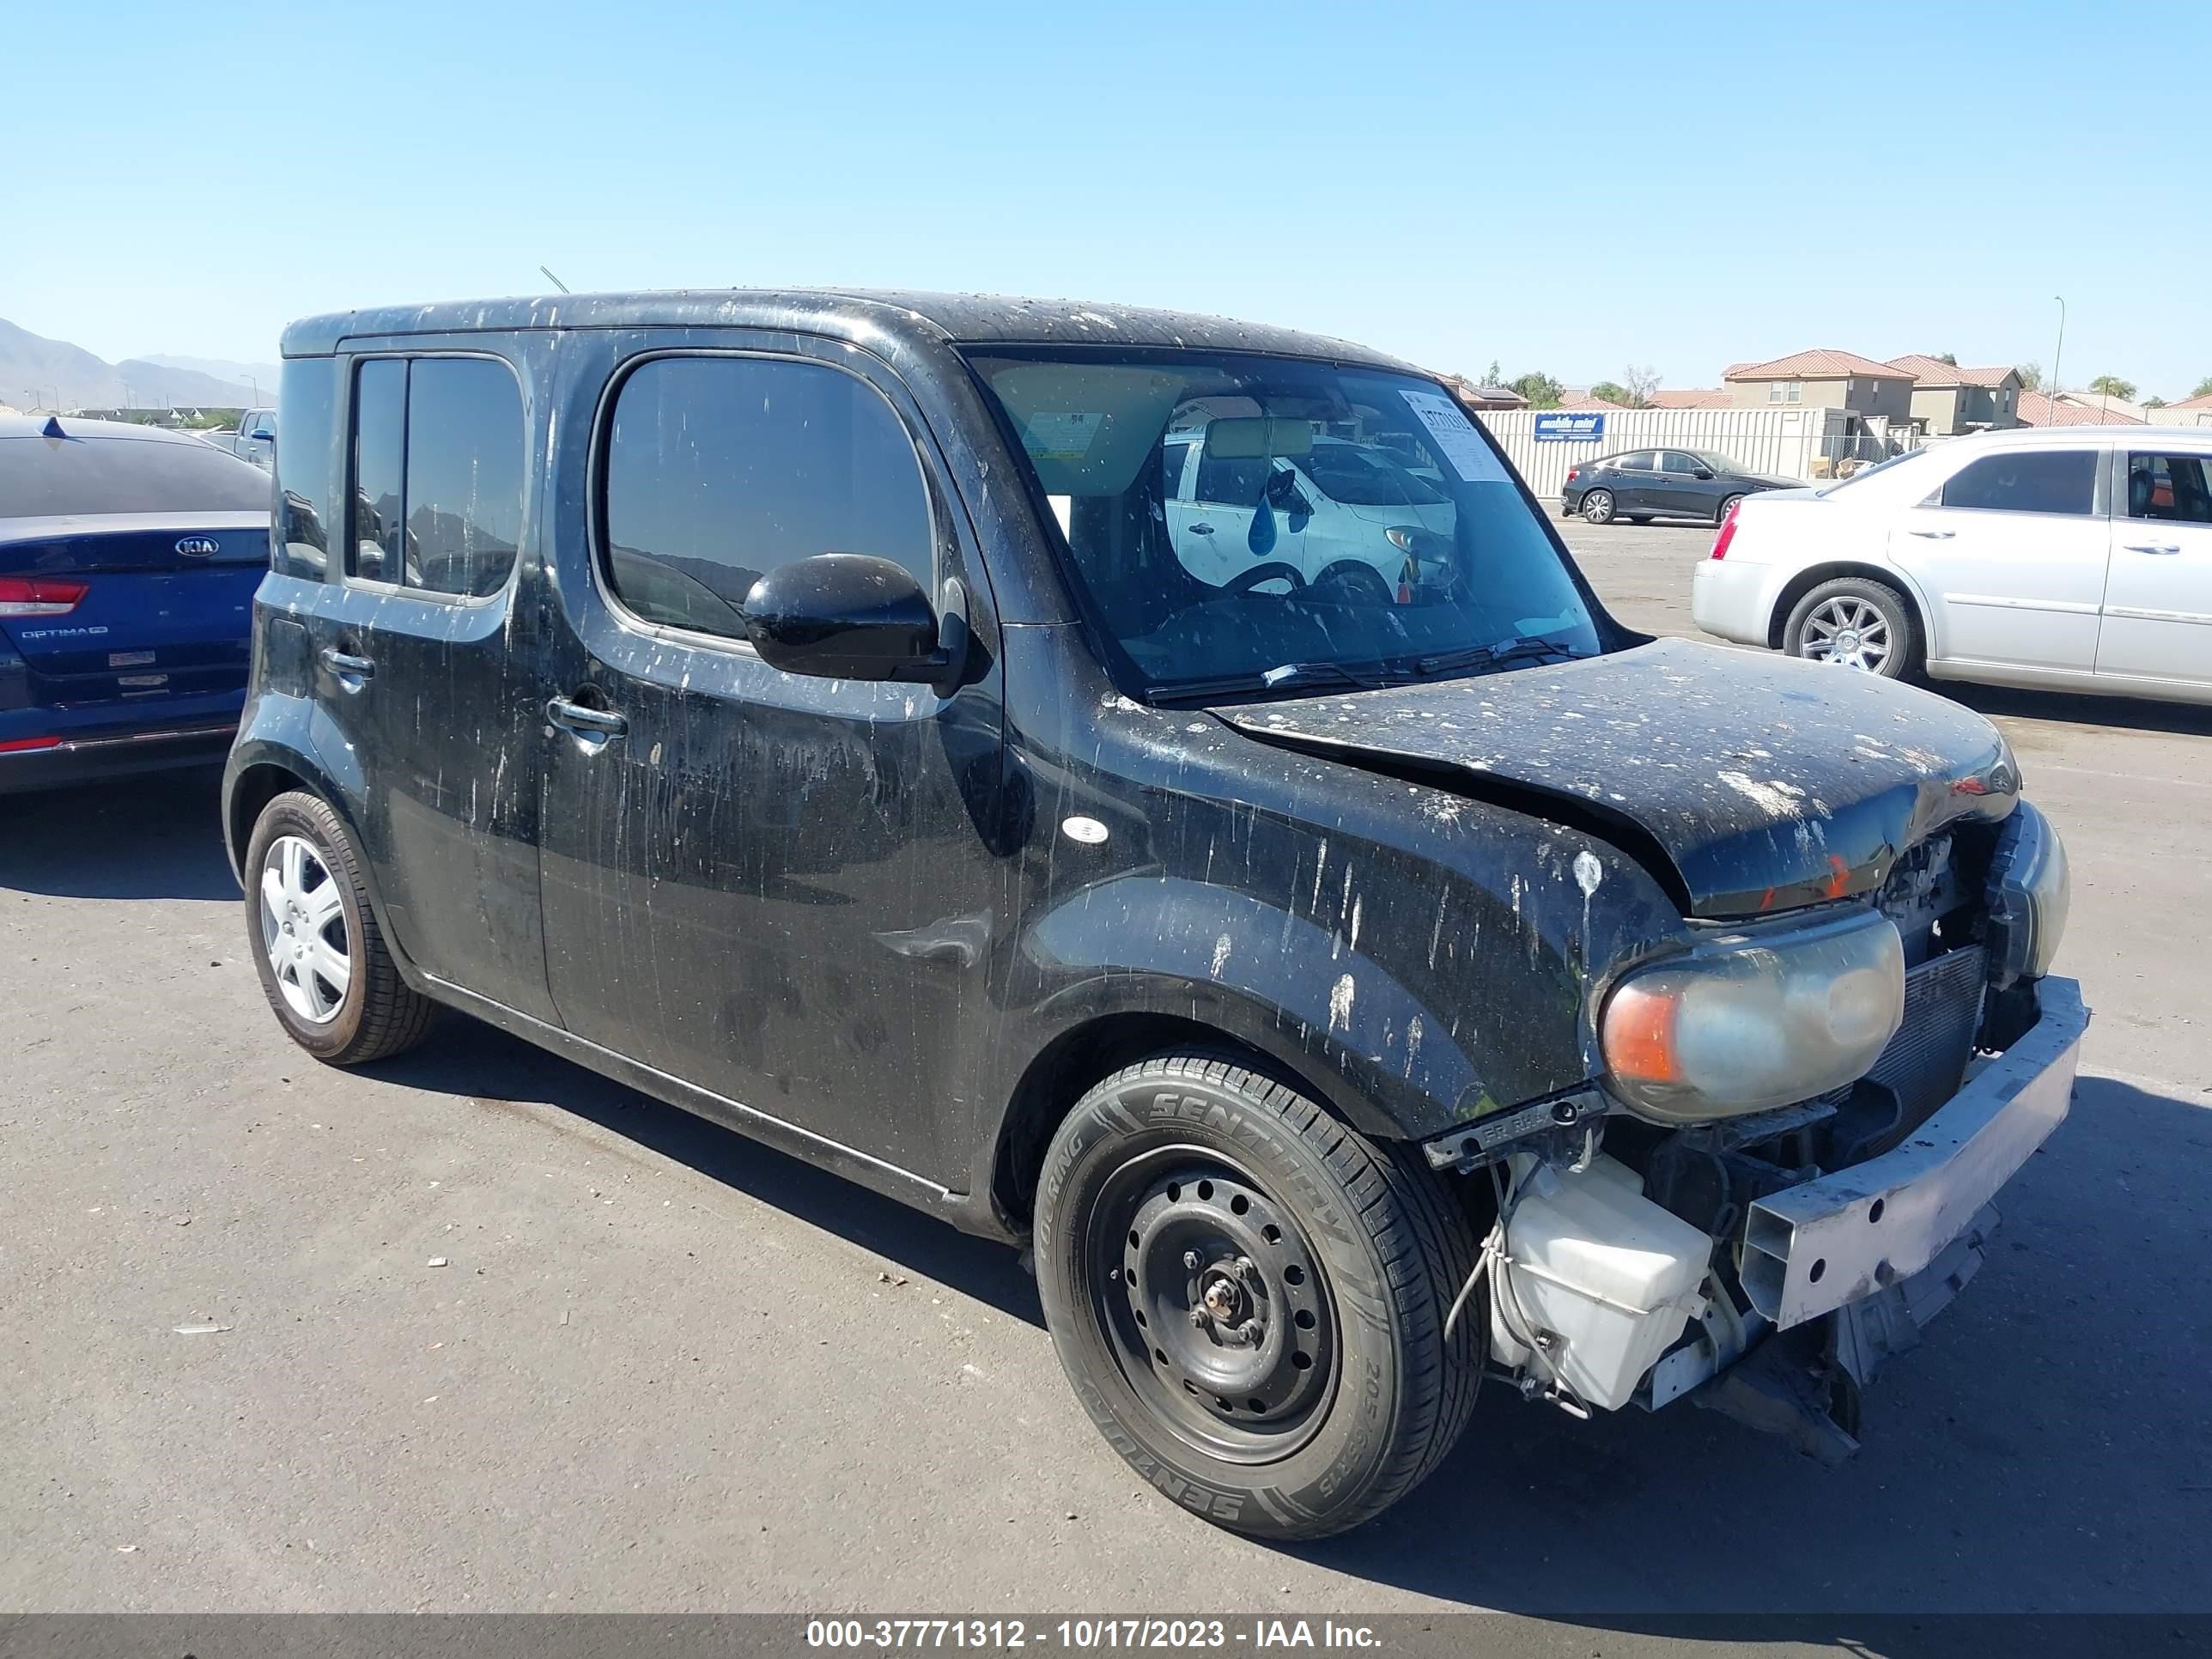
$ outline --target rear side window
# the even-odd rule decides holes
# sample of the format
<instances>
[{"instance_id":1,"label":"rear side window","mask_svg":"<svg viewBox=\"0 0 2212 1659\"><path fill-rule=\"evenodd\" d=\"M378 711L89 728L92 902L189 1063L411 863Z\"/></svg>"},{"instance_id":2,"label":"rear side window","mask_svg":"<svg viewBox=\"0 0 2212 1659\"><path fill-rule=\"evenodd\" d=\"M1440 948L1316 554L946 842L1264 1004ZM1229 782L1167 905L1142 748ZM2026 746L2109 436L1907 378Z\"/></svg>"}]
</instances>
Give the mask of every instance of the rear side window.
<instances>
[{"instance_id":1,"label":"rear side window","mask_svg":"<svg viewBox=\"0 0 2212 1659\"><path fill-rule=\"evenodd\" d=\"M2132 518L2204 524L2212 522L2212 456L2135 453L2130 457L2129 514Z\"/></svg>"},{"instance_id":2,"label":"rear side window","mask_svg":"<svg viewBox=\"0 0 2212 1659\"><path fill-rule=\"evenodd\" d=\"M271 499L269 474L198 440L74 435L50 438L37 433L0 440L0 517L94 516L123 514L269 512ZM67 434L68 416L58 422Z\"/></svg>"},{"instance_id":3,"label":"rear side window","mask_svg":"<svg viewBox=\"0 0 2212 1659\"><path fill-rule=\"evenodd\" d=\"M280 573L320 581L328 573L331 500L331 464L340 381L337 360L328 357L288 359L283 366L280 408L283 441L276 447L272 464L276 479L276 522L272 530L272 567Z\"/></svg>"},{"instance_id":4,"label":"rear side window","mask_svg":"<svg viewBox=\"0 0 2212 1659\"><path fill-rule=\"evenodd\" d=\"M1164 444L1163 447L1164 484L1164 495L1168 500L1185 500L1182 489L1182 478L1191 444L1187 441Z\"/></svg>"},{"instance_id":5,"label":"rear side window","mask_svg":"<svg viewBox=\"0 0 2212 1659\"><path fill-rule=\"evenodd\" d=\"M651 358L630 373L618 390L606 440L602 505L607 580L625 607L646 621L732 638L744 638L744 600L756 580L782 564L826 552L861 553L903 565L927 592L933 591L935 537L926 485L910 437L889 402L865 380L825 365L777 359L702 356Z\"/></svg>"},{"instance_id":6,"label":"rear side window","mask_svg":"<svg viewBox=\"0 0 2212 1659\"><path fill-rule=\"evenodd\" d=\"M1616 470L1639 471L1656 471L1654 452L1636 452L1618 456L1609 465Z\"/></svg>"},{"instance_id":7,"label":"rear side window","mask_svg":"<svg viewBox=\"0 0 2212 1659\"><path fill-rule=\"evenodd\" d=\"M503 586L514 563L521 528L526 441L520 386L506 362L481 357L372 358L361 363L356 377L353 409L351 573L357 577L445 595L481 598Z\"/></svg>"},{"instance_id":8,"label":"rear side window","mask_svg":"<svg viewBox=\"0 0 2212 1659\"><path fill-rule=\"evenodd\" d=\"M1944 485L1941 499L1943 507L2084 516L2094 512L2097 454L2093 450L2002 452L1986 455L1969 464Z\"/></svg>"},{"instance_id":9,"label":"rear side window","mask_svg":"<svg viewBox=\"0 0 2212 1659\"><path fill-rule=\"evenodd\" d=\"M1201 502L1256 508L1272 466L1267 459L1224 458L1209 449L1202 451L1195 483L1195 498Z\"/></svg>"}]
</instances>

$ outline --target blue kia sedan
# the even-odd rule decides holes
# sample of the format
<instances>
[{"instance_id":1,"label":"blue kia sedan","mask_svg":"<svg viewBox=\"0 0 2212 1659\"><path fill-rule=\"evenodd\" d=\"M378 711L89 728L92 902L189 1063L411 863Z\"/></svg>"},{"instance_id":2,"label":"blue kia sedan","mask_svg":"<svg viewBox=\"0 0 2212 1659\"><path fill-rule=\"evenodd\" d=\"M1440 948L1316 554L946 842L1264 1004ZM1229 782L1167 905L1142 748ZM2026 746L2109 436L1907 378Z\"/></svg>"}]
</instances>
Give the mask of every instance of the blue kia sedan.
<instances>
[{"instance_id":1,"label":"blue kia sedan","mask_svg":"<svg viewBox=\"0 0 2212 1659\"><path fill-rule=\"evenodd\" d=\"M186 434L67 416L0 416L0 794L126 773L221 761L238 725L247 672L252 596L267 568L271 483L267 472Z\"/></svg>"}]
</instances>

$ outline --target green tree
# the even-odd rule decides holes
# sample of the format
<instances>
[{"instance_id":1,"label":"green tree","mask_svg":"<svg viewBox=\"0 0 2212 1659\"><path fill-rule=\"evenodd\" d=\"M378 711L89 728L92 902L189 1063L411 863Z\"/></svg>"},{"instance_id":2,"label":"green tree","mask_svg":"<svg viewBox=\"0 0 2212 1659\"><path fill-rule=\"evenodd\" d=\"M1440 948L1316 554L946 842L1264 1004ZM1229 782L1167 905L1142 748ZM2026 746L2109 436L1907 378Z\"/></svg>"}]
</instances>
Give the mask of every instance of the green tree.
<instances>
[{"instance_id":1,"label":"green tree","mask_svg":"<svg viewBox=\"0 0 2212 1659\"><path fill-rule=\"evenodd\" d=\"M2027 390L2040 390L2043 385L2043 373L2039 364L2032 361L2017 365L2015 370L2020 378L2023 388Z\"/></svg>"},{"instance_id":2,"label":"green tree","mask_svg":"<svg viewBox=\"0 0 2212 1659\"><path fill-rule=\"evenodd\" d=\"M2097 376L2089 382L2087 389L2091 392L2130 402L2136 398L2137 388L2134 384L2118 377L2108 374Z\"/></svg>"},{"instance_id":3,"label":"green tree","mask_svg":"<svg viewBox=\"0 0 2212 1659\"><path fill-rule=\"evenodd\" d=\"M1633 395L1626 388L1613 381L1607 380L1597 383L1589 389L1589 395L1595 398L1625 406L1633 406Z\"/></svg>"},{"instance_id":4,"label":"green tree","mask_svg":"<svg viewBox=\"0 0 2212 1659\"><path fill-rule=\"evenodd\" d=\"M1936 355L1936 360L1954 367L1958 366L1958 361L1955 354L1948 352Z\"/></svg>"},{"instance_id":5,"label":"green tree","mask_svg":"<svg viewBox=\"0 0 2212 1659\"><path fill-rule=\"evenodd\" d=\"M2142 399L2141 407L2148 410L2166 407L2166 400L2160 397L2154 395Z\"/></svg>"},{"instance_id":6,"label":"green tree","mask_svg":"<svg viewBox=\"0 0 2212 1659\"><path fill-rule=\"evenodd\" d=\"M1500 385L1502 381L1502 368L1498 360L1493 359L1487 368L1482 384L1493 386Z\"/></svg>"},{"instance_id":7,"label":"green tree","mask_svg":"<svg viewBox=\"0 0 2212 1659\"><path fill-rule=\"evenodd\" d=\"M2192 398L2212 396L2212 375L2208 375L2197 383L2191 394Z\"/></svg>"},{"instance_id":8,"label":"green tree","mask_svg":"<svg viewBox=\"0 0 2212 1659\"><path fill-rule=\"evenodd\" d=\"M1562 388L1559 381L1540 371L1531 371L1518 377L1508 384L1534 409L1555 409L1562 400Z\"/></svg>"}]
</instances>

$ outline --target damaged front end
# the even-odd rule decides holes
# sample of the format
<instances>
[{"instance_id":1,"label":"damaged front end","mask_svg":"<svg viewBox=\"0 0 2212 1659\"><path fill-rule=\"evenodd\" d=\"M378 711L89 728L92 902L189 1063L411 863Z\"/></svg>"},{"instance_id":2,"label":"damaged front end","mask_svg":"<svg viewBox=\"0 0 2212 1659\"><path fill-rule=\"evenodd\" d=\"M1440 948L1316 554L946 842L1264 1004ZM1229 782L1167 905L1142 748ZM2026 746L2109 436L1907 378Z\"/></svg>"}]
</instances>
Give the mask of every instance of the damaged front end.
<instances>
[{"instance_id":1,"label":"damaged front end","mask_svg":"<svg viewBox=\"0 0 2212 1659\"><path fill-rule=\"evenodd\" d=\"M1495 1219L1460 1307L1486 1321L1489 1358L1524 1392L1577 1413L1694 1399L1833 1462L1856 1450L1860 1391L1974 1275L1997 1218L1991 1200L2067 1115L2087 1014L2073 981L2046 976L2067 914L2063 847L2040 813L2023 801L1998 825L1959 824L1912 847L1867 901L1692 933L1679 950L1601 987L1604 1077L1425 1144L1433 1167L1489 1172Z\"/></svg>"}]
</instances>

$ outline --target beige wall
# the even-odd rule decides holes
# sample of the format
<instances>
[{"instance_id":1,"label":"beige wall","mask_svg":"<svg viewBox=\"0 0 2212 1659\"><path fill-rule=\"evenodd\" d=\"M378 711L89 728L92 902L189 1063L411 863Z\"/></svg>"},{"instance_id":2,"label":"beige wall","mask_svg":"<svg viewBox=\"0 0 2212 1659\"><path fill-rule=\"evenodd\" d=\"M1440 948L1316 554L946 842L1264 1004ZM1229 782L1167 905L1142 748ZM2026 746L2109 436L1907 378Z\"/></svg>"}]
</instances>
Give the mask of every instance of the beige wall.
<instances>
[{"instance_id":1,"label":"beige wall","mask_svg":"<svg viewBox=\"0 0 2212 1659\"><path fill-rule=\"evenodd\" d=\"M1924 422L1926 430L1929 434L1949 435L1958 431L1960 417L1960 406L1964 388L1954 387L1929 388L1915 386L1911 394L1910 412L1912 418Z\"/></svg>"},{"instance_id":2,"label":"beige wall","mask_svg":"<svg viewBox=\"0 0 2212 1659\"><path fill-rule=\"evenodd\" d=\"M1738 408L1799 407L1844 409L1864 416L1884 416L1901 421L1911 415L1912 382L1903 379L1840 378L1802 380L1802 397L1796 404L1771 402L1768 381L1731 381L1732 406Z\"/></svg>"},{"instance_id":3,"label":"beige wall","mask_svg":"<svg viewBox=\"0 0 2212 1659\"><path fill-rule=\"evenodd\" d=\"M1806 380L1802 381L1802 397L1797 403L1770 401L1769 381L1736 381L1729 383L1733 407L1741 409L1824 408L1847 408L1844 380Z\"/></svg>"}]
</instances>

